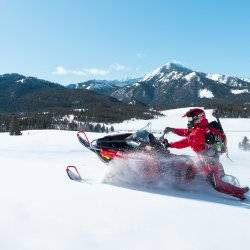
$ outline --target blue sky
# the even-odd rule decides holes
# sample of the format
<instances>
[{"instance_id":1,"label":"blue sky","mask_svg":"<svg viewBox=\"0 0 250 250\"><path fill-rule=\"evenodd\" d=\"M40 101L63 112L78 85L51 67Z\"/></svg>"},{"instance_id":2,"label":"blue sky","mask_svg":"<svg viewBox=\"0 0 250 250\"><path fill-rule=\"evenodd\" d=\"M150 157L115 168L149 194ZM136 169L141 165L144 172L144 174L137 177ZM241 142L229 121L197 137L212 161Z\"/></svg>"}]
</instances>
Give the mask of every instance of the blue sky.
<instances>
[{"instance_id":1,"label":"blue sky","mask_svg":"<svg viewBox=\"0 0 250 250\"><path fill-rule=\"evenodd\" d=\"M64 84L96 78L101 79L118 79L141 76L170 61L176 61L198 71L230 74L250 77L250 1L245 0L237 1L225 0L215 1L181 0L177 1L159 0L78 0L70 1L62 0L44 1L18 0L0 0L0 74L16 72L26 75L30 75Z\"/></svg>"}]
</instances>

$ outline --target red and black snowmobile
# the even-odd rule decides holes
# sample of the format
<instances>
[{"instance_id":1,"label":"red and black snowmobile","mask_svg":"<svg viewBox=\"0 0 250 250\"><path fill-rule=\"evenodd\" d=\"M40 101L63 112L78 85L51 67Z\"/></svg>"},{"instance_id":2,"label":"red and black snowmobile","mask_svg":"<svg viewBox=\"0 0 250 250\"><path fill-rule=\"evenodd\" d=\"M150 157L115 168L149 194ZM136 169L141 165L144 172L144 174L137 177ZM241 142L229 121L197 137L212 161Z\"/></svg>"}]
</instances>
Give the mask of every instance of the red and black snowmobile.
<instances>
[{"instance_id":1,"label":"red and black snowmobile","mask_svg":"<svg viewBox=\"0 0 250 250\"><path fill-rule=\"evenodd\" d=\"M209 184L213 186L213 188L220 192L235 196L241 199L244 199L244 194L241 190L239 183L236 177L229 175L225 175L222 165L209 165L204 167L204 160L202 160L202 164L196 157L185 155L176 155L171 153L165 145L167 145L167 140L162 135L159 139L145 129L141 129L134 133L125 133L109 135L90 141L84 131L78 131L77 136L79 141L82 145L96 154L103 162L108 163L117 159L126 160L140 158L142 153L148 157L144 158L145 164L145 168L147 168L146 174L151 177L155 177L163 175L169 175L174 178L178 183L182 182L191 182L197 174L202 173L207 180ZM66 170L69 177L74 180L81 181L81 177L75 166L68 166ZM220 186L216 186L220 180ZM214 180L217 175L219 179ZM203 169L201 172L199 168Z\"/></svg>"},{"instance_id":2,"label":"red and black snowmobile","mask_svg":"<svg viewBox=\"0 0 250 250\"><path fill-rule=\"evenodd\" d=\"M159 140L151 133L146 130L140 130L134 133L127 133L108 135L104 137L94 140L90 142L84 131L79 131L77 134L78 139L81 144L98 155L103 162L108 163L112 160L118 158L126 158L134 156L136 153L141 152L149 151L156 152L163 152L167 155L170 152L165 148L163 139Z\"/></svg>"},{"instance_id":3,"label":"red and black snowmobile","mask_svg":"<svg viewBox=\"0 0 250 250\"><path fill-rule=\"evenodd\" d=\"M143 160L147 169L147 174L151 176L156 176L162 174L166 174L166 172L179 179L191 178L192 158L192 157L186 155L178 156L175 161L175 155L170 153L170 151L165 147L166 139L163 139L163 136L159 139L145 129L141 129L134 133L125 133L108 135L101 138L90 141L84 131L78 131L77 136L79 141L82 145L96 154L103 162L107 164L115 160L130 160L128 159L140 160L143 153ZM80 180L80 175L75 166L67 166L67 172L70 178ZM164 168L164 161L169 161L171 158L171 168ZM73 174L75 177L71 178Z\"/></svg>"}]
</instances>

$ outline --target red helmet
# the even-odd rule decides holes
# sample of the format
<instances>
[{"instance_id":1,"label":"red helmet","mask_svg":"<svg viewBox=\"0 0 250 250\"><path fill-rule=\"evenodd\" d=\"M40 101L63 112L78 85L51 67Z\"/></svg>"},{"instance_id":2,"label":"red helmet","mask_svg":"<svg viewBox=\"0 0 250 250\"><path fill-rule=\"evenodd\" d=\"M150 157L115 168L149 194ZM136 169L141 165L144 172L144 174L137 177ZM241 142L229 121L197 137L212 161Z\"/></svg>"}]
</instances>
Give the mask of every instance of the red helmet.
<instances>
[{"instance_id":1,"label":"red helmet","mask_svg":"<svg viewBox=\"0 0 250 250\"><path fill-rule=\"evenodd\" d=\"M192 109L191 109L184 114L183 117L192 117L205 116L205 114L204 110L198 108L194 108Z\"/></svg>"},{"instance_id":2,"label":"red helmet","mask_svg":"<svg viewBox=\"0 0 250 250\"><path fill-rule=\"evenodd\" d=\"M195 108L191 109L184 114L183 117L188 117L188 127L191 128L195 126L195 124L199 124L203 122L202 121L206 120L206 118L204 110L198 108Z\"/></svg>"}]
</instances>

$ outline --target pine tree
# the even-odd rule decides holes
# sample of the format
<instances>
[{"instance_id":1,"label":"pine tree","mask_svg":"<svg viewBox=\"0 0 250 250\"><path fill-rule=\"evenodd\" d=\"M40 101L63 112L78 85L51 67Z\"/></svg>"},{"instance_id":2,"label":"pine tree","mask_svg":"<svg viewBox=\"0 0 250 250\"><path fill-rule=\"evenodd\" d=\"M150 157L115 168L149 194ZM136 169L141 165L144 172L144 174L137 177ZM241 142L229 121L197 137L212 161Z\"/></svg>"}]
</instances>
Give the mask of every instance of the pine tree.
<instances>
[{"instance_id":1,"label":"pine tree","mask_svg":"<svg viewBox=\"0 0 250 250\"><path fill-rule=\"evenodd\" d=\"M19 120L15 117L14 116L10 124L10 128L9 131L10 135L22 135L21 131L20 130L20 125Z\"/></svg>"},{"instance_id":2,"label":"pine tree","mask_svg":"<svg viewBox=\"0 0 250 250\"><path fill-rule=\"evenodd\" d=\"M105 131L105 126L104 123L101 129L101 132L104 133Z\"/></svg>"},{"instance_id":3,"label":"pine tree","mask_svg":"<svg viewBox=\"0 0 250 250\"><path fill-rule=\"evenodd\" d=\"M92 132L94 131L94 125L90 123L89 126L89 131Z\"/></svg>"},{"instance_id":4,"label":"pine tree","mask_svg":"<svg viewBox=\"0 0 250 250\"><path fill-rule=\"evenodd\" d=\"M245 145L249 142L249 140L245 135L242 142L244 146Z\"/></svg>"},{"instance_id":5,"label":"pine tree","mask_svg":"<svg viewBox=\"0 0 250 250\"><path fill-rule=\"evenodd\" d=\"M245 151L246 150L247 150L249 146L249 140L245 135L242 142L242 145Z\"/></svg>"},{"instance_id":6,"label":"pine tree","mask_svg":"<svg viewBox=\"0 0 250 250\"><path fill-rule=\"evenodd\" d=\"M95 132L101 132L101 126L98 122L98 125L97 123L94 129Z\"/></svg>"}]
</instances>

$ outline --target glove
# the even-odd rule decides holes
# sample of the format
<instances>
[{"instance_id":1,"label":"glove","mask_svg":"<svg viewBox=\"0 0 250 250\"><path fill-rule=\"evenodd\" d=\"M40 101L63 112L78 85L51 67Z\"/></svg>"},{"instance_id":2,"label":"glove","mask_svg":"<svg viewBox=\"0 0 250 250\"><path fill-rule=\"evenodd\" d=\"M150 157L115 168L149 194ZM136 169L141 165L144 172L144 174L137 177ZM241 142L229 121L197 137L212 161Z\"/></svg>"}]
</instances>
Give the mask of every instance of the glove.
<instances>
[{"instance_id":1,"label":"glove","mask_svg":"<svg viewBox=\"0 0 250 250\"><path fill-rule=\"evenodd\" d=\"M170 132L172 132L172 128L170 127L166 127L164 131L164 134L166 134Z\"/></svg>"},{"instance_id":2,"label":"glove","mask_svg":"<svg viewBox=\"0 0 250 250\"><path fill-rule=\"evenodd\" d=\"M162 141L165 147L166 148L170 147L170 145L167 139L164 139L164 141Z\"/></svg>"}]
</instances>

